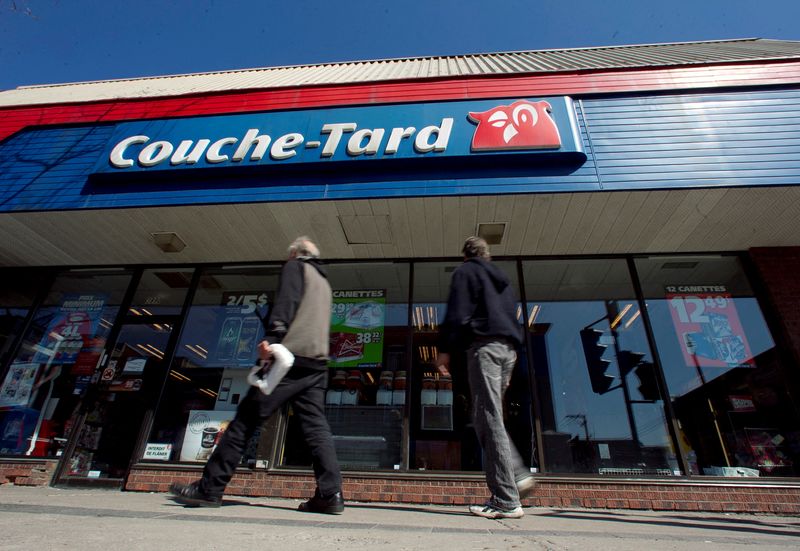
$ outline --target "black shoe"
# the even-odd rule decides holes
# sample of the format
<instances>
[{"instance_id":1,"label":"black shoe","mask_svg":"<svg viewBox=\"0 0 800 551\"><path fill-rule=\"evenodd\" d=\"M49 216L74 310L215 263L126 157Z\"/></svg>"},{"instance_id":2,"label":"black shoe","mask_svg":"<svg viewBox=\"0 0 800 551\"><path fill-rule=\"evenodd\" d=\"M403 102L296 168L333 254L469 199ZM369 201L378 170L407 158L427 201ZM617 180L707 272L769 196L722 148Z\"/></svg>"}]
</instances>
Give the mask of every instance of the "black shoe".
<instances>
[{"instance_id":1,"label":"black shoe","mask_svg":"<svg viewBox=\"0 0 800 551\"><path fill-rule=\"evenodd\" d=\"M200 490L197 482L187 484L174 483L170 485L169 491L173 496L173 500L184 505L196 507L220 507L223 499L219 496L211 496Z\"/></svg>"},{"instance_id":2,"label":"black shoe","mask_svg":"<svg viewBox=\"0 0 800 551\"><path fill-rule=\"evenodd\" d=\"M341 492L337 492L329 497L323 497L317 492L311 499L299 505L298 510L304 512L310 512L326 514L341 514L344 510L344 502Z\"/></svg>"}]
</instances>

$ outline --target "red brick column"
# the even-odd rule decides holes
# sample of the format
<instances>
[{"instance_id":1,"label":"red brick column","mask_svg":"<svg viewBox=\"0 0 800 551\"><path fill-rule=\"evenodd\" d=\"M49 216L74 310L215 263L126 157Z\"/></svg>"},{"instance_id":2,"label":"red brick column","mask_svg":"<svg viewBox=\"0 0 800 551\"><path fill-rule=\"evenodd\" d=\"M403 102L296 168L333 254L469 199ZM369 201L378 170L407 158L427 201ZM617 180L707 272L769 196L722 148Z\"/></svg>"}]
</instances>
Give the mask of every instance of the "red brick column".
<instances>
[{"instance_id":1,"label":"red brick column","mask_svg":"<svg viewBox=\"0 0 800 551\"><path fill-rule=\"evenodd\" d=\"M752 248L749 252L759 276L764 285L771 310L779 319L782 334L781 338L789 347L796 365L800 365L800 247L775 247L773 248Z\"/></svg>"}]
</instances>

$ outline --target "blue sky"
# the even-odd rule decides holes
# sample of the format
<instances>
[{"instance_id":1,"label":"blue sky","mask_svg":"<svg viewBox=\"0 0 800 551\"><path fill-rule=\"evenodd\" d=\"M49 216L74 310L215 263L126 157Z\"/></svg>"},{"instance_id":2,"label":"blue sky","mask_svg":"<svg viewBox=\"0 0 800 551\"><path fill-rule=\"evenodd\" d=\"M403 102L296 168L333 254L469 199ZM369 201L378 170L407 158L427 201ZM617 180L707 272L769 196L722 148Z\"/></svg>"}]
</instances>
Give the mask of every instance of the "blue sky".
<instances>
[{"instance_id":1,"label":"blue sky","mask_svg":"<svg viewBox=\"0 0 800 551\"><path fill-rule=\"evenodd\" d=\"M0 89L29 85L339 61L509 51L755 37L800 40L800 2L796 0L673 0L665 3L648 0L412 0L393 2L382 0L258 0L133 0L0 0Z\"/></svg>"}]
</instances>

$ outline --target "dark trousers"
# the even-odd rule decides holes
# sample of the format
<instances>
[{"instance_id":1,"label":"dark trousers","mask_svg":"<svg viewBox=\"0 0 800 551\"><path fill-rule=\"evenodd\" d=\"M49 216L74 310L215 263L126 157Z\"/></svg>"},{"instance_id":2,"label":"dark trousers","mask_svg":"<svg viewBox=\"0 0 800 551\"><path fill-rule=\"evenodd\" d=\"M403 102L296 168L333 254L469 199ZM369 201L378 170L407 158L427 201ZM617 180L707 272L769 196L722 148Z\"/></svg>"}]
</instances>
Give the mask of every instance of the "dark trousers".
<instances>
[{"instance_id":1,"label":"dark trousers","mask_svg":"<svg viewBox=\"0 0 800 551\"><path fill-rule=\"evenodd\" d=\"M294 366L270 395L265 395L253 386L239 406L235 417L228 426L214 452L206 464L200 484L200 489L211 496L221 496L241 460L247 443L257 429L287 401L291 403L312 454L313 467L319 493L325 497L341 491L341 476L330 428L325 415L324 404L328 371Z\"/></svg>"}]
</instances>

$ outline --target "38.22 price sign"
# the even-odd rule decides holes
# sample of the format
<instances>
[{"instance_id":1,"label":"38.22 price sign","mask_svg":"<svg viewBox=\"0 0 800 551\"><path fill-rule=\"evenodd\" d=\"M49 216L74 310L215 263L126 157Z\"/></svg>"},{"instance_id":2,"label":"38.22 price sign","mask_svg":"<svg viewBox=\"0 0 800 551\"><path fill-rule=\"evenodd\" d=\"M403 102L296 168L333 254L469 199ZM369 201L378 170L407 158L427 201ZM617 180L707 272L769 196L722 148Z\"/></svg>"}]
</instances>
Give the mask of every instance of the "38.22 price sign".
<instances>
[{"instance_id":1,"label":"38.22 price sign","mask_svg":"<svg viewBox=\"0 0 800 551\"><path fill-rule=\"evenodd\" d=\"M691 366L716 367L754 367L752 356L731 295L725 286L717 285L679 285L666 287L666 296L677 335L687 364Z\"/></svg>"}]
</instances>

